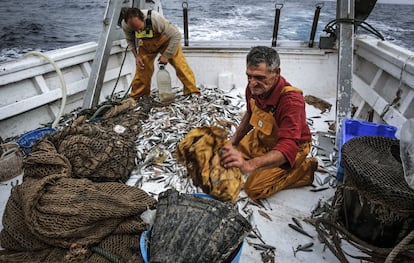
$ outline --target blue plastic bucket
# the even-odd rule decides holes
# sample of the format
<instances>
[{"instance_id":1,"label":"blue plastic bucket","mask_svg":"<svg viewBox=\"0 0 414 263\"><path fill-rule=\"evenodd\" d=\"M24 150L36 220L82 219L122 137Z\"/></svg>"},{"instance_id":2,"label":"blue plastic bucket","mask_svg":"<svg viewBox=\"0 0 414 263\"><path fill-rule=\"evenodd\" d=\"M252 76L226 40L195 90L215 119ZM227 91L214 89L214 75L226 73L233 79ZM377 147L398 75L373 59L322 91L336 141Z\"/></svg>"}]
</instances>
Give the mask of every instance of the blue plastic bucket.
<instances>
[{"instance_id":1,"label":"blue plastic bucket","mask_svg":"<svg viewBox=\"0 0 414 263\"><path fill-rule=\"evenodd\" d=\"M32 146L37 142L43 138L45 136L51 134L57 130L55 128L45 127L46 128L41 128L34 130L31 131L21 136L17 141L20 147L26 155L29 155L31 151Z\"/></svg>"}]
</instances>

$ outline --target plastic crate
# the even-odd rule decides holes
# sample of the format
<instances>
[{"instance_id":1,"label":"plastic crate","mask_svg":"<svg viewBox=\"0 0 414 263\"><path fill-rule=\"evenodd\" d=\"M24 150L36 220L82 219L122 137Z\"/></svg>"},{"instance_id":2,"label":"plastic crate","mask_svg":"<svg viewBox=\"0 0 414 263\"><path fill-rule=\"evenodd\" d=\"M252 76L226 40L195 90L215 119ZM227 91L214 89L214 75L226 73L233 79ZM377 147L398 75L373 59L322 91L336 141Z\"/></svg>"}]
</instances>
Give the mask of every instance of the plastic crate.
<instances>
[{"instance_id":1,"label":"plastic crate","mask_svg":"<svg viewBox=\"0 0 414 263\"><path fill-rule=\"evenodd\" d=\"M55 128L45 127L46 128L41 128L34 130L31 131L21 136L17 141L20 147L26 155L29 155L31 151L31 148L34 144L45 136L50 134L56 131L56 129Z\"/></svg>"},{"instance_id":2,"label":"plastic crate","mask_svg":"<svg viewBox=\"0 0 414 263\"><path fill-rule=\"evenodd\" d=\"M364 136L381 136L396 139L395 135L397 128L389 125L381 124L359 120L354 119L344 118L342 122L342 126L338 152L338 167L336 177L338 182L343 182L344 178L344 168L341 162L341 151L342 145L351 139L355 137Z\"/></svg>"}]
</instances>

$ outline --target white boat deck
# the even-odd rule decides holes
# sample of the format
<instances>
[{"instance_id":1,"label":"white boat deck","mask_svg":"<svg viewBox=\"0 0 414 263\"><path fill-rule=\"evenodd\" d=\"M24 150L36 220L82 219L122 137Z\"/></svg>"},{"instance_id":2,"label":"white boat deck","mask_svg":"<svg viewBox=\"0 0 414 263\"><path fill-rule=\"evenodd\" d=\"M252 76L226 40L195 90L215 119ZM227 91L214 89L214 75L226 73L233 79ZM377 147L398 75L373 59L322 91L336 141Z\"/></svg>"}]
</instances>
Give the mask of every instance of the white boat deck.
<instances>
[{"instance_id":1,"label":"white boat deck","mask_svg":"<svg viewBox=\"0 0 414 263\"><path fill-rule=\"evenodd\" d=\"M315 178L314 185L321 187L329 187L328 189L317 192L309 191L315 187L310 186L294 189L284 190L266 199L265 208L249 204L248 207L252 210L251 222L253 228L257 227L257 232L262 235L261 239L247 237L244 243L240 259L240 263L263 262L261 254L264 250L259 250L253 247L253 244L264 244L275 247L275 262L340 262L329 249L324 246L319 240L315 229L312 225L305 223L302 219L311 218L312 210L316 208L319 200L327 201L334 196L335 188L328 185L320 186ZM329 130L327 120L334 120L335 113L334 109L327 113L321 115L319 110L307 104L307 117L321 116L321 118L313 118L314 122L311 129L314 134L321 132L325 133ZM157 194L165 190L163 183L149 182L144 182L141 188L150 193ZM304 229L315 238L313 239L295 231L287 225L292 222L293 217L300 220ZM293 249L299 245L303 245L310 242L313 242L312 252L300 251L294 254ZM325 173L317 172L315 176L319 176L322 180L326 177L330 177L332 183L336 182L332 176L334 172L329 175ZM137 177L132 176L126 184L135 185ZM241 208L246 204L243 202L239 202L240 213L244 216L247 216ZM356 252L353 247L348 247L348 252ZM327 170L334 171L336 167L325 167ZM348 262L360 262L351 257ZM262 211L270 217L270 219L262 215ZM245 193L242 191L239 197L244 197ZM334 105L334 99L328 100ZM320 160L322 166L324 166L323 160ZM315 138L315 144L319 140ZM334 146L332 143L332 150Z\"/></svg>"},{"instance_id":2,"label":"white boat deck","mask_svg":"<svg viewBox=\"0 0 414 263\"><path fill-rule=\"evenodd\" d=\"M413 53L400 50L394 46L368 38L358 38L356 41L353 100L358 110L353 118L366 119L368 114L374 110L373 121L378 122L384 121L399 128L406 119L414 116L413 100L414 96ZM52 67L38 58L30 58L23 61L5 64L0 76L0 94L6 94L0 102L0 135L4 138L17 135L35 128L54 119L57 115L61 98L58 78ZM303 222L304 228L314 236L312 252L299 252L295 255L291 249L312 240L288 227L292 217L302 219L310 216L312 210L321 198L325 200L333 196L334 188L318 192L310 192L311 186L298 189L284 190L268 199L270 205L266 210L260 209L270 216L271 221L258 213L259 208L250 205L253 212L253 224L256 224L266 244L275 247L275 261L280 262L339 262L333 254L320 243L313 227ZM311 106L307 105L307 116L314 121L312 129L314 133L327 131L328 127L326 120L335 121L335 90L337 79L336 74L337 58L336 54L317 50L303 50L290 48L281 48L282 73L292 84L302 89L305 95L313 95L329 101L333 106L329 113L321 115L320 111ZM205 48L195 47L184 50L189 62L196 74L198 82L216 86L228 92L234 87L240 91L244 90L246 79L244 75L247 48ZM97 44L86 44L57 52L48 52L63 70L68 86L68 102L66 106L67 112L79 106L86 87L86 81L90 72L90 66ZM111 92L116 81L123 55L124 46L122 41L113 46L103 93L107 94ZM133 76L134 62L129 53L123 67L119 85L116 91L125 92ZM259 243L260 240L245 241L240 262L262 262L260 252L251 246L247 242ZM2 213L12 185L16 183L16 178L8 181L0 183L0 212ZM152 182L147 182L141 187L145 190L157 193L162 189ZM180 86L171 69L174 87ZM349 247L350 254L357 254L353 247ZM34 97L42 99L33 105ZM27 92L20 92L22 87L29 88ZM349 258L350 263L360 261ZM134 184L132 176L128 184ZM322 118L311 118L320 114ZM327 174L318 173L322 178ZM37 69L31 71L27 68ZM39 102L44 104L41 108Z\"/></svg>"},{"instance_id":3,"label":"white boat deck","mask_svg":"<svg viewBox=\"0 0 414 263\"><path fill-rule=\"evenodd\" d=\"M256 206L251 204L246 205L252 212L250 219L253 227L257 227L257 233L261 233L261 238L265 244L276 248L274 254L275 262L340 262L319 240L316 232L313 226L301 220L310 217L312 211L316 206L319 200L328 201L333 195L335 190L332 186L323 191L315 192L310 191L313 187L309 186L296 189L284 190L267 199L267 202L263 202L266 208ZM264 250L259 250L253 247L253 243L260 244L264 244L259 239L247 237L244 242L239 263L256 262L263 262L261 254ZM321 116L321 118L311 118L314 122L311 128L313 133L320 132L327 132L328 128L327 120L334 120L334 109L327 113L321 115L319 110L307 104L307 117ZM22 181L22 175L0 184L0 213L3 214L3 210L9 195L12 185ZM163 184L144 180L142 189L150 193L157 194L165 190ZM300 220L304 229L315 238L313 239L295 231L287 225L292 222L293 217ZM293 248L313 241L314 244L311 252L301 251L294 253ZM135 185L137 178L133 176L127 182L128 185ZM316 176L318 176L322 179L331 175L324 173L317 172ZM326 168L331 170L336 168L331 166ZM240 197L246 196L242 190ZM264 217L262 212L268 215L270 218ZM242 215L247 216L241 209L240 211ZM240 202L239 207L246 204ZM350 263L358 261L350 259ZM334 105L334 99L329 101ZM330 182L334 182L333 176ZM316 137L315 143L319 142ZM315 178L315 185L318 185ZM349 248L352 252L353 247ZM329 186L327 183L324 187ZM324 165L322 161L320 165Z\"/></svg>"}]
</instances>

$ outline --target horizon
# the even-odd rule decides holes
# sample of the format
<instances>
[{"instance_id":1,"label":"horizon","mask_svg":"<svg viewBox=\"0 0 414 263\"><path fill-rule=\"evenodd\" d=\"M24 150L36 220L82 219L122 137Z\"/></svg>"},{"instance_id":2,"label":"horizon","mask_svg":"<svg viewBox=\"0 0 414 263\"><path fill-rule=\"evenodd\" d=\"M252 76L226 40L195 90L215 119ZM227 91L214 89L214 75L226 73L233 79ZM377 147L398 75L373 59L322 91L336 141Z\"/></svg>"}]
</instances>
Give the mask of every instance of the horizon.
<instances>
[{"instance_id":1,"label":"horizon","mask_svg":"<svg viewBox=\"0 0 414 263\"><path fill-rule=\"evenodd\" d=\"M377 3L384 4L414 4L412 0L378 0Z\"/></svg>"},{"instance_id":2,"label":"horizon","mask_svg":"<svg viewBox=\"0 0 414 263\"><path fill-rule=\"evenodd\" d=\"M414 1L412 0L377 0L377 3L380 4L399 4L414 5ZM338 0L326 0L329 1L335 1L335 2Z\"/></svg>"}]
</instances>

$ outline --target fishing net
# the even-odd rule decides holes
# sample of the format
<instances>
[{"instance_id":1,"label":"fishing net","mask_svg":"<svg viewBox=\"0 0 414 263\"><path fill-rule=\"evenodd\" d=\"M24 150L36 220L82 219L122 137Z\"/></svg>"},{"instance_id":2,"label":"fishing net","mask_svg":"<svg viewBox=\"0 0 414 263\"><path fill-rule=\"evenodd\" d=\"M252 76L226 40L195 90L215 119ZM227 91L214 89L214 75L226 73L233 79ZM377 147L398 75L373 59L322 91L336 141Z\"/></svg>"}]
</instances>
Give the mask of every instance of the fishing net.
<instances>
[{"instance_id":1,"label":"fishing net","mask_svg":"<svg viewBox=\"0 0 414 263\"><path fill-rule=\"evenodd\" d=\"M395 245L414 228L414 190L410 189L405 181L399 152L399 140L376 136L365 136L363 137L357 137L345 144L342 151L346 178L343 193L344 198L343 200L344 210L343 221L349 230L368 242L381 247L390 247Z\"/></svg>"},{"instance_id":2,"label":"fishing net","mask_svg":"<svg viewBox=\"0 0 414 263\"><path fill-rule=\"evenodd\" d=\"M31 153L24 162L24 179L22 184L15 186L12 190L3 215L3 229L0 234L0 244L5 250L0 252L0 262L138 262L142 262L139 250L139 240L141 233L149 227L140 218L141 213L156 205L156 200L140 189L123 184L117 181L124 181L134 167L135 147L134 140L139 119L133 110L125 109L117 113L126 115L130 122L122 124L127 132L119 133L113 128L120 123L112 120L112 125L94 124L85 123L85 118L81 117L63 130L44 138L34 146Z\"/></svg>"},{"instance_id":3,"label":"fishing net","mask_svg":"<svg viewBox=\"0 0 414 263\"><path fill-rule=\"evenodd\" d=\"M392 255L393 260L400 262L412 262L414 258L414 192L405 181L399 153L399 140L378 136L363 136L353 138L342 146L342 161L345 168L345 183L336 190L329 216L313 221L317 228L318 232L328 246L342 262L348 262L341 248L340 240L345 239L370 257L364 256L355 258L377 262L383 262L387 258ZM329 229L329 233L325 233L324 229ZM331 236L331 243L326 237Z\"/></svg>"},{"instance_id":4,"label":"fishing net","mask_svg":"<svg viewBox=\"0 0 414 263\"><path fill-rule=\"evenodd\" d=\"M74 177L87 178L97 181L126 181L135 164L135 152L130 150L135 148L134 137L130 138L122 136L113 131L102 129L98 126L84 124L86 125L70 127L61 132L57 132L50 136L50 140L56 147L57 151L68 159L72 167L72 173ZM46 160L38 160L39 163L43 163Z\"/></svg>"},{"instance_id":5,"label":"fishing net","mask_svg":"<svg viewBox=\"0 0 414 263\"><path fill-rule=\"evenodd\" d=\"M222 128L214 126L205 126L192 129L177 146L177 158L180 162L185 163L189 174L192 180L194 185L200 187L204 192L213 196L223 201L235 201L242 187L242 174L239 168L224 168L220 162L220 148L227 142L227 132Z\"/></svg>"},{"instance_id":6,"label":"fishing net","mask_svg":"<svg viewBox=\"0 0 414 263\"><path fill-rule=\"evenodd\" d=\"M245 236L251 229L251 225L244 217L239 214L237 206L231 202L223 202L211 198L198 196L190 194L181 194L174 190L167 190L159 195L155 220L152 228L150 242L150 262L230 262Z\"/></svg>"},{"instance_id":7,"label":"fishing net","mask_svg":"<svg viewBox=\"0 0 414 263\"><path fill-rule=\"evenodd\" d=\"M23 155L20 149L18 144L12 143L8 143L6 144L0 144L0 182L8 180L17 176L21 174L22 172Z\"/></svg>"}]
</instances>

